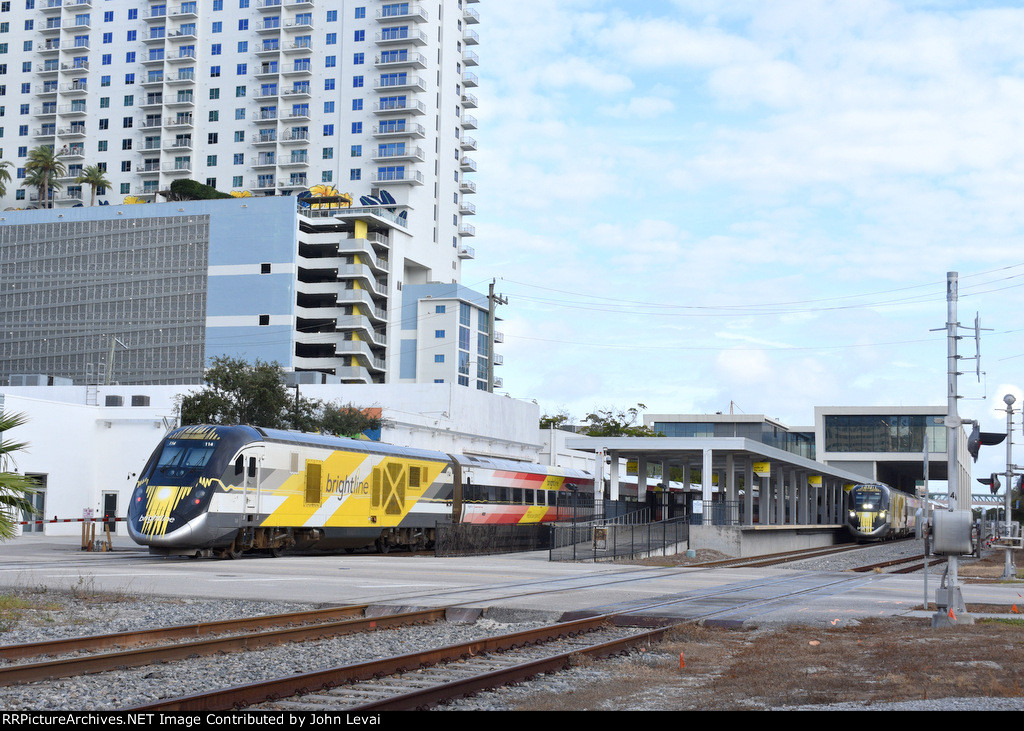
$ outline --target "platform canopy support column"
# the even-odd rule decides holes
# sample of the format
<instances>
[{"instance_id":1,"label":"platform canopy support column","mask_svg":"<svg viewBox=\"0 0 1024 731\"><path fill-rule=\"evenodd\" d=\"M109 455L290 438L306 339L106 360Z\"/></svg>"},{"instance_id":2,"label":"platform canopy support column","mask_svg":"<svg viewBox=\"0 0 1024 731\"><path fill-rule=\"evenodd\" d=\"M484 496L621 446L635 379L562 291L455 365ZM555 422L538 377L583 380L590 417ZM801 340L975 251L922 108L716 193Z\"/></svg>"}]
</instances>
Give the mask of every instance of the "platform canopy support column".
<instances>
[{"instance_id":1,"label":"platform canopy support column","mask_svg":"<svg viewBox=\"0 0 1024 731\"><path fill-rule=\"evenodd\" d=\"M753 459L747 458L744 465L744 512L743 524L748 526L753 525L754 509L755 476L753 469Z\"/></svg>"},{"instance_id":2,"label":"platform canopy support column","mask_svg":"<svg viewBox=\"0 0 1024 731\"><path fill-rule=\"evenodd\" d=\"M790 472L790 484L788 496L789 517L788 522L792 524L798 524L798 517L797 504L799 488L799 477L801 477L795 469Z\"/></svg>"},{"instance_id":3,"label":"platform canopy support column","mask_svg":"<svg viewBox=\"0 0 1024 731\"><path fill-rule=\"evenodd\" d=\"M647 498L647 459L642 457L638 459L637 492L637 500L640 505L645 505Z\"/></svg>"},{"instance_id":4,"label":"platform canopy support column","mask_svg":"<svg viewBox=\"0 0 1024 731\"><path fill-rule=\"evenodd\" d=\"M785 505L786 492L785 477L781 465L775 470L776 477L775 524L782 525L786 524Z\"/></svg>"},{"instance_id":5,"label":"platform canopy support column","mask_svg":"<svg viewBox=\"0 0 1024 731\"><path fill-rule=\"evenodd\" d=\"M713 449L703 449L703 455L702 472L701 476L702 482L702 505L705 521L709 520L713 496L714 487L713 484Z\"/></svg>"},{"instance_id":6,"label":"platform canopy support column","mask_svg":"<svg viewBox=\"0 0 1024 731\"><path fill-rule=\"evenodd\" d=\"M736 469L734 456L730 453L726 458L726 474L725 497L726 503L728 507L728 523L731 525L737 525L739 516L738 503L738 490Z\"/></svg>"},{"instance_id":7,"label":"platform canopy support column","mask_svg":"<svg viewBox=\"0 0 1024 731\"><path fill-rule=\"evenodd\" d=\"M610 456L609 475L609 499L615 501L619 499L619 488L620 484L619 467L619 457L617 453L611 451Z\"/></svg>"}]
</instances>

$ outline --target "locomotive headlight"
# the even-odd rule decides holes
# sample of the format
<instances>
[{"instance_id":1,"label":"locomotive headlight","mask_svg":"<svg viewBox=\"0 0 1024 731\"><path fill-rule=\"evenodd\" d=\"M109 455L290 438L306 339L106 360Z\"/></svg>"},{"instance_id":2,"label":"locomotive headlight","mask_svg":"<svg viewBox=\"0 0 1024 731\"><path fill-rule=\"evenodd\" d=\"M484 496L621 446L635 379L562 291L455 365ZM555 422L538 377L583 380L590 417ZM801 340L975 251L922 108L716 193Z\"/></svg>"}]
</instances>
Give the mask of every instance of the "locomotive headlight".
<instances>
[{"instance_id":1,"label":"locomotive headlight","mask_svg":"<svg viewBox=\"0 0 1024 731\"><path fill-rule=\"evenodd\" d=\"M885 519L886 515L886 510L885 512L884 510L879 512L879 516L881 519Z\"/></svg>"},{"instance_id":2,"label":"locomotive headlight","mask_svg":"<svg viewBox=\"0 0 1024 731\"><path fill-rule=\"evenodd\" d=\"M160 501L166 501L170 499L172 492L170 488L165 487L160 489L157 494L157 499Z\"/></svg>"}]
</instances>

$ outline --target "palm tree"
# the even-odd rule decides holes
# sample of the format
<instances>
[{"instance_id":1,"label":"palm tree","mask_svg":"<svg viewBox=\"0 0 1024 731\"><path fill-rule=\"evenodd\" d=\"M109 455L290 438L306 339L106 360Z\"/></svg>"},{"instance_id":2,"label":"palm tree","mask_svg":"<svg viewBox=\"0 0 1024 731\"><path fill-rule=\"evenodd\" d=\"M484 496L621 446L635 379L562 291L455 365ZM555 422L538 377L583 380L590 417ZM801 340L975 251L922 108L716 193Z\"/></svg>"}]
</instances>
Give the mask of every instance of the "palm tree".
<instances>
[{"instance_id":1,"label":"palm tree","mask_svg":"<svg viewBox=\"0 0 1024 731\"><path fill-rule=\"evenodd\" d=\"M7 191L6 185L12 180L11 174L9 170L11 163L7 161L0 161L0 198L6 197Z\"/></svg>"},{"instance_id":2,"label":"palm tree","mask_svg":"<svg viewBox=\"0 0 1024 731\"><path fill-rule=\"evenodd\" d=\"M35 481L30 478L16 472L8 472L8 465L13 459L13 453L24 449L26 444L4 440L1 435L8 430L23 425L27 420L26 415L2 413L0 417L0 541L14 538L16 521L21 520L18 511L33 515L38 512L30 499L35 493Z\"/></svg>"},{"instance_id":3,"label":"palm tree","mask_svg":"<svg viewBox=\"0 0 1024 731\"><path fill-rule=\"evenodd\" d=\"M29 151L28 159L25 165L26 176L22 186L38 188L40 203L45 207L51 207L53 202L49 200L49 192L51 188L58 189L62 186L56 179L66 175L66 165L59 160L59 156L52 145L41 145Z\"/></svg>"},{"instance_id":4,"label":"palm tree","mask_svg":"<svg viewBox=\"0 0 1024 731\"><path fill-rule=\"evenodd\" d=\"M79 184L87 184L91 186L91 198L90 205L94 206L96 202L96 198L97 188L106 188L111 186L110 181L106 178L104 170L98 165L85 166L80 175L74 181Z\"/></svg>"}]
</instances>

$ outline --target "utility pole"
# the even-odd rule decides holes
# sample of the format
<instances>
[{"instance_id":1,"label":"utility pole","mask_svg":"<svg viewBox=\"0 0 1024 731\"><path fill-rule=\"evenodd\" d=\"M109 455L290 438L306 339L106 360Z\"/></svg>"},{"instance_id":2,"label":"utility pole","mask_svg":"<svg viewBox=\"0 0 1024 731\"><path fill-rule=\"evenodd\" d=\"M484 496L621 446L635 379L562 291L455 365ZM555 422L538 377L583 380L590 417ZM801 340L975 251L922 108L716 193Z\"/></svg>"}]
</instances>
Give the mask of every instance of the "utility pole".
<instances>
[{"instance_id":1,"label":"utility pole","mask_svg":"<svg viewBox=\"0 0 1024 731\"><path fill-rule=\"evenodd\" d=\"M1012 394L1006 394L1003 399L1006 406L1007 422L1006 474L1004 524L1004 535L1006 539L1004 571L1002 578L1005 580L1017 578L1012 558L1013 546L1011 539L1010 521L1011 495L1013 483L1014 467L1012 460L1012 427L1013 405L1016 399Z\"/></svg>"},{"instance_id":2,"label":"utility pole","mask_svg":"<svg viewBox=\"0 0 1024 731\"><path fill-rule=\"evenodd\" d=\"M487 369L487 391L493 394L494 386L495 352L495 313L497 305L508 305L508 300L504 296L495 296L495 280L493 279L489 286L488 305L488 349L487 360L488 364Z\"/></svg>"}]
</instances>

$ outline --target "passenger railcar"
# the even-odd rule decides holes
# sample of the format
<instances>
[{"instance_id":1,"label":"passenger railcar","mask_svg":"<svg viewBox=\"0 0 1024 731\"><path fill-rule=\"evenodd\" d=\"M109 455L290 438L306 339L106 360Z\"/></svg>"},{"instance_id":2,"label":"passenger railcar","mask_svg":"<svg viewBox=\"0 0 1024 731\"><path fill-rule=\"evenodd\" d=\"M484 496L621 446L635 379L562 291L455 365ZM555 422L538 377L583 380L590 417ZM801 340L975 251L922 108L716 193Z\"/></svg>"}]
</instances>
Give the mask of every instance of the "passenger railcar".
<instances>
[{"instance_id":1,"label":"passenger railcar","mask_svg":"<svg viewBox=\"0 0 1024 731\"><path fill-rule=\"evenodd\" d=\"M884 540L912 535L918 526L918 513L924 506L924 501L914 496L879 483L853 485L847 492L848 501L847 528L854 538L860 542Z\"/></svg>"},{"instance_id":2,"label":"passenger railcar","mask_svg":"<svg viewBox=\"0 0 1024 731\"><path fill-rule=\"evenodd\" d=\"M131 538L154 553L232 558L251 550L275 554L292 549L335 550L374 546L383 551L396 547L414 549L432 546L438 523L536 523L555 520L561 512L592 499L593 477L588 472L500 460L469 457L321 435L239 426L184 426L170 433L157 448L140 475L127 515Z\"/></svg>"}]
</instances>

